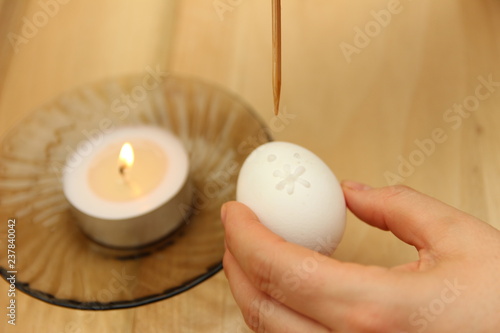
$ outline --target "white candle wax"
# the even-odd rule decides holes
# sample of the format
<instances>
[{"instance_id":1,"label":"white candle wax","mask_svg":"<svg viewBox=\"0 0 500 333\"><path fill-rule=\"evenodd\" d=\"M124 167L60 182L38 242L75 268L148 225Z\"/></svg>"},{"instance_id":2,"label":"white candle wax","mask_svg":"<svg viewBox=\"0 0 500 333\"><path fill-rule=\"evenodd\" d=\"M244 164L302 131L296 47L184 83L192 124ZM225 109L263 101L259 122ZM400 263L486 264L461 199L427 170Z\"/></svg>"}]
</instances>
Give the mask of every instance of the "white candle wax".
<instances>
[{"instance_id":1,"label":"white candle wax","mask_svg":"<svg viewBox=\"0 0 500 333\"><path fill-rule=\"evenodd\" d=\"M63 177L63 189L83 232L96 241L107 246L128 248L142 246L161 239L180 225L185 217L186 209L191 204L192 192L188 177L189 165L188 156L181 143L173 134L155 127L142 126L121 128L105 136L95 144L90 141L80 146L93 147L85 157L77 151L67 159ZM134 153L133 165L126 166L119 162L120 151L124 143L130 143Z\"/></svg>"}]
</instances>

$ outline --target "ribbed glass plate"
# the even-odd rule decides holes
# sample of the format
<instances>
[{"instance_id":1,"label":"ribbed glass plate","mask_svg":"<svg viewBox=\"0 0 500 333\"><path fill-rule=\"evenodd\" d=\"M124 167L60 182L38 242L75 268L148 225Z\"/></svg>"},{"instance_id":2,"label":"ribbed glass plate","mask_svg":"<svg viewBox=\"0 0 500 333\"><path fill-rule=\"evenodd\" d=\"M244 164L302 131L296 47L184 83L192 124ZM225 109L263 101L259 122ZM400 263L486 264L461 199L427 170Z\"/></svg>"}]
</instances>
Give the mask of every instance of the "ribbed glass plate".
<instances>
[{"instance_id":1,"label":"ribbed glass plate","mask_svg":"<svg viewBox=\"0 0 500 333\"><path fill-rule=\"evenodd\" d=\"M60 96L50 103L37 110L20 123L3 138L0 149L0 248L6 255L8 246L8 219L15 219L15 263L8 261L7 255L0 256L0 271L4 278L11 275L8 271L15 271L17 289L49 303L75 308L100 310L132 307L171 297L196 285L219 271L224 250L223 232L219 214L221 203L235 198L235 183L241 164L249 153L258 145L271 140L267 130L247 105L233 95L215 86L194 79L171 76L160 77L149 75L123 77L86 86ZM115 128L134 125L154 125L170 130L182 140L190 155L191 177L195 186L195 197L191 217L187 223L162 241L145 248L127 251L107 249L86 238L78 228L69 210L69 205L62 191L61 172L67 156L79 148L83 141L97 139L110 124Z\"/></svg>"}]
</instances>

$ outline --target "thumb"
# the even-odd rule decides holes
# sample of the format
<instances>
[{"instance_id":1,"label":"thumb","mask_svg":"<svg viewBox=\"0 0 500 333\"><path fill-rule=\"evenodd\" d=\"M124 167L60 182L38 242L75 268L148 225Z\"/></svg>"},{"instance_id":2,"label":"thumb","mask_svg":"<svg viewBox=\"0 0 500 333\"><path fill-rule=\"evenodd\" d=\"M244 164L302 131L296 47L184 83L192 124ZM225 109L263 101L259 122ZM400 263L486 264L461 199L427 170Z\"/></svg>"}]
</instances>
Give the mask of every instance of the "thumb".
<instances>
[{"instance_id":1,"label":"thumb","mask_svg":"<svg viewBox=\"0 0 500 333\"><path fill-rule=\"evenodd\" d=\"M450 231L462 227L461 221L465 216L470 217L464 213L433 198L425 195L405 186L395 186L373 189L367 186L346 180L342 185L348 208L359 218L371 225L381 229L390 231L403 241L414 246L419 250L423 248L429 249L437 247L445 236L449 235Z\"/></svg>"}]
</instances>

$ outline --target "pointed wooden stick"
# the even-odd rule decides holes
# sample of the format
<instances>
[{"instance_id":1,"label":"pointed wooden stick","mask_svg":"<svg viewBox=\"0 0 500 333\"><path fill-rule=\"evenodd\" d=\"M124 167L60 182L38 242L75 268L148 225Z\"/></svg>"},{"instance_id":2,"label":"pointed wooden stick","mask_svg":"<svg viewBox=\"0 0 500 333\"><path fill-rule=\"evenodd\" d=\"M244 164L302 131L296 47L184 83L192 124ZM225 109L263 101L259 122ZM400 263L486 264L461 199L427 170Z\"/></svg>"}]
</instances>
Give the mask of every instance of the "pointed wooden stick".
<instances>
[{"instance_id":1,"label":"pointed wooden stick","mask_svg":"<svg viewBox=\"0 0 500 333\"><path fill-rule=\"evenodd\" d=\"M272 29L273 37L272 41L273 51L273 85L274 107L274 112L276 116L279 112L280 97L281 93L281 0L272 0Z\"/></svg>"}]
</instances>

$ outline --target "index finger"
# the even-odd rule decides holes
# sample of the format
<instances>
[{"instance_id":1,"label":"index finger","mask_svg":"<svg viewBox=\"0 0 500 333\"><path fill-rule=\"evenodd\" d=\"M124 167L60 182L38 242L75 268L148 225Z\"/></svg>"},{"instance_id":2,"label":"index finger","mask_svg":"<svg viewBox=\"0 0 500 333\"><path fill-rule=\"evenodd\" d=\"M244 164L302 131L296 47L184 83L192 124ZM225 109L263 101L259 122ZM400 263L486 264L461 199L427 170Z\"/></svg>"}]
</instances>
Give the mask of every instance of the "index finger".
<instances>
[{"instance_id":1,"label":"index finger","mask_svg":"<svg viewBox=\"0 0 500 333\"><path fill-rule=\"evenodd\" d=\"M224 206L222 212L226 236L227 249L237 261L243 271L256 288L288 306L296 311L304 314L320 322L326 322L331 321L332 317L339 318L344 316L349 306L361 299L371 298L375 300L381 297L387 298L390 294L395 292L394 284L391 278L391 273L386 269L378 267L367 267L350 263L343 263L325 256L316 252L288 242L273 233L260 223L256 215L245 205L235 202L230 202ZM332 301L336 305L332 308Z\"/></svg>"}]
</instances>

